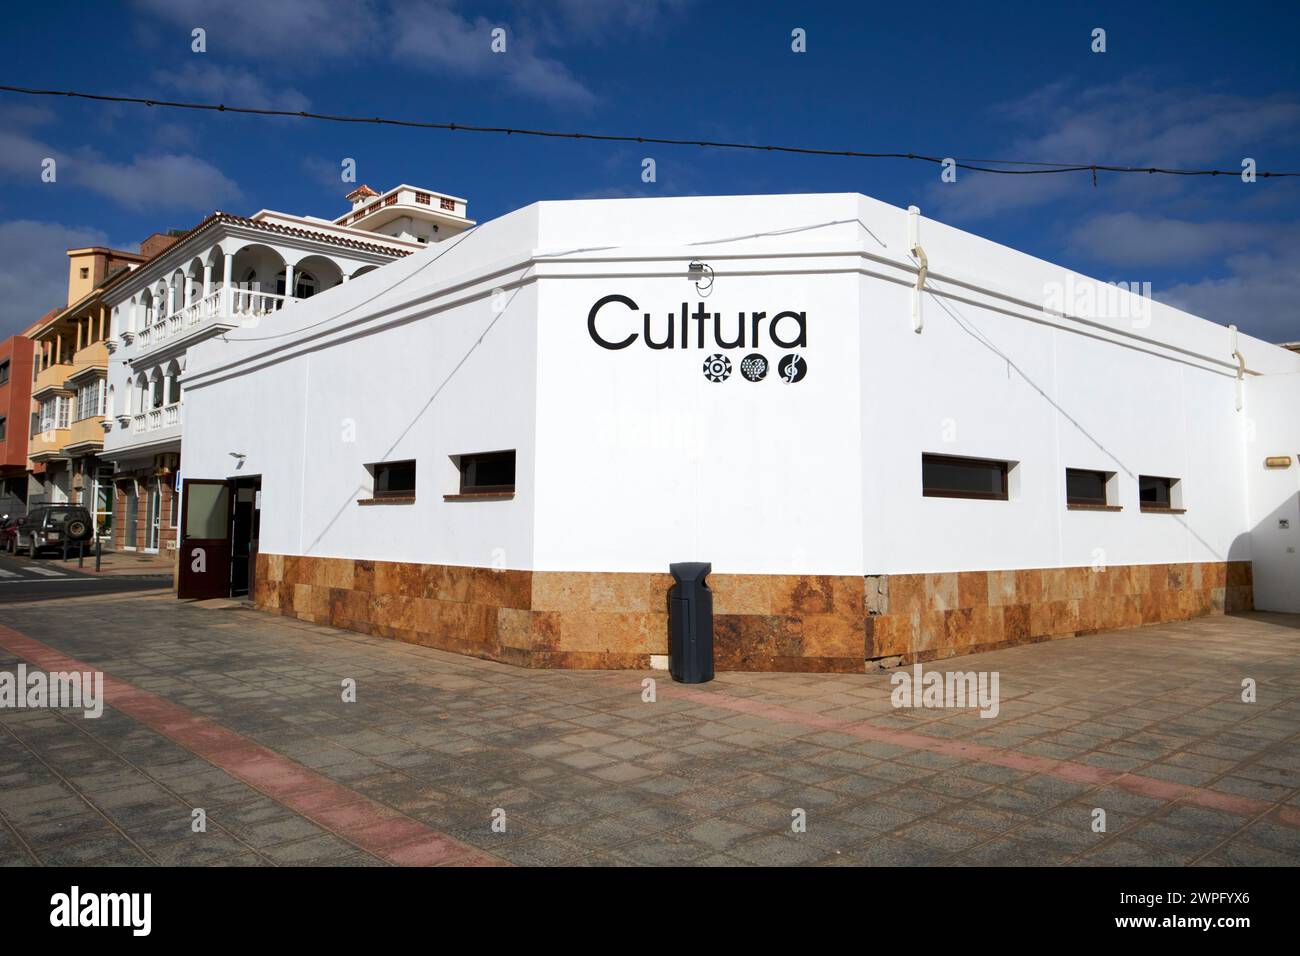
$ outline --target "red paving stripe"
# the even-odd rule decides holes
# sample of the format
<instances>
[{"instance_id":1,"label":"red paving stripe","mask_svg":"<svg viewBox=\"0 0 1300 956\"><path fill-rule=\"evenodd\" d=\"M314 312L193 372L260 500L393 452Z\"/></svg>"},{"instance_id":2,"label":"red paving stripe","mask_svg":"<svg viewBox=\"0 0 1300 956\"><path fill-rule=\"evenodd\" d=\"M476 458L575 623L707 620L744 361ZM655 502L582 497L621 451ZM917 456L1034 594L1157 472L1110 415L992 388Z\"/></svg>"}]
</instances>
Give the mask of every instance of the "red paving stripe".
<instances>
[{"instance_id":1,"label":"red paving stripe","mask_svg":"<svg viewBox=\"0 0 1300 956\"><path fill-rule=\"evenodd\" d=\"M1048 775L1089 786L1110 786L1168 802L1179 801L1201 807L1247 816L1274 811L1272 820L1300 828L1300 809L1256 799L1129 772L1117 771L1081 763L1036 755L959 740L882 727L867 721L848 721L793 709L750 698L734 696L720 689L707 690L687 685L672 684L671 694L705 705L725 709L782 723L792 723L901 747Z\"/></svg>"},{"instance_id":2,"label":"red paving stripe","mask_svg":"<svg viewBox=\"0 0 1300 956\"><path fill-rule=\"evenodd\" d=\"M223 771L239 779L321 827L381 859L397 865L503 866L506 861L455 839L321 775L189 709L106 674L104 680L105 703L171 739ZM0 624L0 646L46 671L98 671L95 667Z\"/></svg>"}]
</instances>

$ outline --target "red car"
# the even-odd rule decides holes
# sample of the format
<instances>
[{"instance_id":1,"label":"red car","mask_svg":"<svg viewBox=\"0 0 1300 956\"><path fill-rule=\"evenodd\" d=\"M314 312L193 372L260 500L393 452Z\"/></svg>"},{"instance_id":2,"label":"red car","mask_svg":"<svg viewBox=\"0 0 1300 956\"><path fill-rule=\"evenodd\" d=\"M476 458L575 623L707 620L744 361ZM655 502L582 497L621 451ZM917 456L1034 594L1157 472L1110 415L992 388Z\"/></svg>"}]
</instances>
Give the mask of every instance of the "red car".
<instances>
[{"instance_id":1,"label":"red car","mask_svg":"<svg viewBox=\"0 0 1300 956\"><path fill-rule=\"evenodd\" d=\"M9 515L2 515L0 519L0 552L15 553L16 547L16 529L20 519Z\"/></svg>"}]
</instances>

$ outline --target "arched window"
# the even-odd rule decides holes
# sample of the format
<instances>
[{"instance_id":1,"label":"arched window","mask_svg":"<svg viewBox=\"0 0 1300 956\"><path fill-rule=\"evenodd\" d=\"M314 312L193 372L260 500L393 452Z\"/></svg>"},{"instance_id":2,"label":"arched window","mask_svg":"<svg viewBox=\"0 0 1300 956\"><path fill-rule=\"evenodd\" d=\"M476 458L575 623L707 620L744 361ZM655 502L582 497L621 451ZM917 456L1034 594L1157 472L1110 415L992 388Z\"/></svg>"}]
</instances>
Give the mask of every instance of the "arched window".
<instances>
[{"instance_id":1,"label":"arched window","mask_svg":"<svg viewBox=\"0 0 1300 956\"><path fill-rule=\"evenodd\" d=\"M165 403L170 406L180 401L181 390L179 380L180 369L174 360L168 367L166 375L166 388Z\"/></svg>"},{"instance_id":2,"label":"arched window","mask_svg":"<svg viewBox=\"0 0 1300 956\"><path fill-rule=\"evenodd\" d=\"M320 290L316 277L309 272L302 271L295 273L294 290L293 297L301 299L310 297ZM282 271L277 278L276 292L280 295L285 295L286 274Z\"/></svg>"}]
</instances>

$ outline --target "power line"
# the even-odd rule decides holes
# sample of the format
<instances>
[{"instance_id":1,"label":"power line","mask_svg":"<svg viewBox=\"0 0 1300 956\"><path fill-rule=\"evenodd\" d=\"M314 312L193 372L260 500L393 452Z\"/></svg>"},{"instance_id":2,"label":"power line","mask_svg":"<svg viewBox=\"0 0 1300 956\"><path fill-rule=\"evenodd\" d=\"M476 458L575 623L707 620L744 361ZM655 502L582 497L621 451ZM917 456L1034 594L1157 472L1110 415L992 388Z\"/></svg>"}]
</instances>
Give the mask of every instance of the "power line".
<instances>
[{"instance_id":1,"label":"power line","mask_svg":"<svg viewBox=\"0 0 1300 956\"><path fill-rule=\"evenodd\" d=\"M108 95L68 90L52 90L0 85L0 91L24 95L78 98L101 102L120 103L166 108L306 119L340 123L368 124L451 131L528 136L547 138L727 149L793 154L876 159L900 159L940 164L951 161L954 166L967 170L1006 175L1032 175L1079 172L1091 173L1095 182L1096 172L1159 174L1186 176L1241 176L1241 170L1198 169L1129 166L1103 163L1051 163L1014 160L965 160L907 152L874 152L661 137L503 127L296 111ZM1298 177L1300 172L1257 171L1254 175L1259 178ZM1036 168L997 168L992 164Z\"/></svg>"}]
</instances>

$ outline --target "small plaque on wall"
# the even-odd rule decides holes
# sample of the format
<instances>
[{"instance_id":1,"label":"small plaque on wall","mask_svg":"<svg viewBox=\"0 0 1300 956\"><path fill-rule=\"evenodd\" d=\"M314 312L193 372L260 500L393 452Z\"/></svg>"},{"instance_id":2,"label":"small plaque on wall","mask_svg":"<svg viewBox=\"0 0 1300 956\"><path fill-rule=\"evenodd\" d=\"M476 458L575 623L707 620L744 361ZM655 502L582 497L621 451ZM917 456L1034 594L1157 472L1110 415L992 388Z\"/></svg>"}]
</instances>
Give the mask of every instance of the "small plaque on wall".
<instances>
[{"instance_id":1,"label":"small plaque on wall","mask_svg":"<svg viewBox=\"0 0 1300 956\"><path fill-rule=\"evenodd\" d=\"M1265 467L1272 469L1280 468L1282 469L1289 468L1292 462L1291 456L1287 455L1281 456L1268 456L1265 460Z\"/></svg>"}]
</instances>

